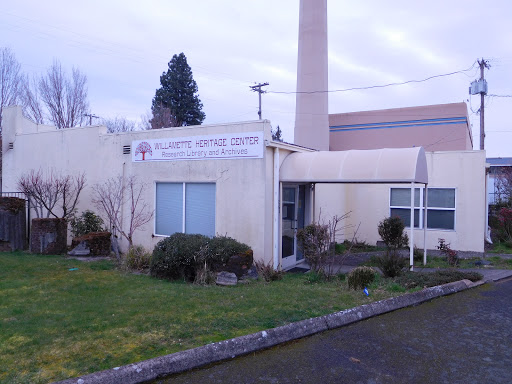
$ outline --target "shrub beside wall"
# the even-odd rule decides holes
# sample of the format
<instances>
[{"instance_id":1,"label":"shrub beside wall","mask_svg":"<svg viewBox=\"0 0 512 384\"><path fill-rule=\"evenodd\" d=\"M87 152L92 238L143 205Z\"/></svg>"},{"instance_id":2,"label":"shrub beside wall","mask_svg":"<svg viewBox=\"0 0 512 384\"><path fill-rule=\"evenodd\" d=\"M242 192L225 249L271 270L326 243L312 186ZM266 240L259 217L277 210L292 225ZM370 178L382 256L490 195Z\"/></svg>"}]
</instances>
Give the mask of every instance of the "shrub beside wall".
<instances>
[{"instance_id":1,"label":"shrub beside wall","mask_svg":"<svg viewBox=\"0 0 512 384\"><path fill-rule=\"evenodd\" d=\"M32 253L47 254L61 254L66 252L67 244L67 220L60 218L36 218L32 220L30 243L30 250Z\"/></svg>"},{"instance_id":2,"label":"shrub beside wall","mask_svg":"<svg viewBox=\"0 0 512 384\"><path fill-rule=\"evenodd\" d=\"M176 233L162 240L155 246L151 261L150 270L151 276L173 280L180 279L193 282L198 271L206 267L213 271L226 271L235 273L239 277L252 265L253 259L252 250L246 245L228 237L220 236L212 238L197 234L190 234Z\"/></svg>"}]
</instances>

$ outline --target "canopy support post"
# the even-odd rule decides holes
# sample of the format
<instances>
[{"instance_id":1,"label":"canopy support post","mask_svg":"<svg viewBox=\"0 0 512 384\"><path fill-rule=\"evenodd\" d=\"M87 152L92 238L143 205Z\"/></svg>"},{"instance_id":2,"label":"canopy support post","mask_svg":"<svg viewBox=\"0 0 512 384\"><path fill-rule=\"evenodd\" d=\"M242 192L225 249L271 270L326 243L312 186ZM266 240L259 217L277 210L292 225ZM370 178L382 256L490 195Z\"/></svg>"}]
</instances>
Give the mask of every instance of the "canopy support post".
<instances>
[{"instance_id":1,"label":"canopy support post","mask_svg":"<svg viewBox=\"0 0 512 384\"><path fill-rule=\"evenodd\" d=\"M410 221L410 234L409 239L410 243L409 245L410 267L410 271L413 271L414 267L414 218L415 188L415 183L411 181L411 200Z\"/></svg>"}]
</instances>

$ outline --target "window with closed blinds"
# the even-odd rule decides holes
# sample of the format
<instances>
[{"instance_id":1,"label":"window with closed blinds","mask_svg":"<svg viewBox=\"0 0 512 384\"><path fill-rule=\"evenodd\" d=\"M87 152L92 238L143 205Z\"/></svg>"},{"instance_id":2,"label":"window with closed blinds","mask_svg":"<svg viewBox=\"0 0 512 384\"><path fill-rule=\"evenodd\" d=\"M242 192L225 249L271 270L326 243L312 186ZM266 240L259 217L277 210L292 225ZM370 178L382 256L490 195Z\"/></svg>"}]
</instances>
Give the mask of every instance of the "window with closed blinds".
<instances>
[{"instance_id":1,"label":"window with closed blinds","mask_svg":"<svg viewBox=\"0 0 512 384\"><path fill-rule=\"evenodd\" d=\"M215 236L215 219L216 185L213 183L156 183L156 190L155 234L160 235L169 236L177 232Z\"/></svg>"},{"instance_id":2,"label":"window with closed blinds","mask_svg":"<svg viewBox=\"0 0 512 384\"><path fill-rule=\"evenodd\" d=\"M200 234L212 237L215 235L215 184L197 183L187 183L185 186L185 233L196 234Z\"/></svg>"},{"instance_id":3,"label":"window with closed blinds","mask_svg":"<svg viewBox=\"0 0 512 384\"><path fill-rule=\"evenodd\" d=\"M183 232L183 183L156 183L156 199L155 222L155 234L168 236L176 232Z\"/></svg>"}]
</instances>

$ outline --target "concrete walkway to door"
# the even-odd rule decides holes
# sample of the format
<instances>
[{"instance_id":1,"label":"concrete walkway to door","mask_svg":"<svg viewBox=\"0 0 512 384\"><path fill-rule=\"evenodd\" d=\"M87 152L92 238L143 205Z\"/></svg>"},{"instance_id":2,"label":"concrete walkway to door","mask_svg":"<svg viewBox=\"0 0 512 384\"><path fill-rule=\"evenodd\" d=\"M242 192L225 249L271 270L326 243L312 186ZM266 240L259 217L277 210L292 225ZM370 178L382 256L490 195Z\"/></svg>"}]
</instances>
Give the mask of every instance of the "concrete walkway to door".
<instances>
[{"instance_id":1,"label":"concrete walkway to door","mask_svg":"<svg viewBox=\"0 0 512 384\"><path fill-rule=\"evenodd\" d=\"M343 262L343 264L333 264L331 269L332 273L348 273L361 264L369 260L372 255L379 255L383 252L370 252L372 253L351 254ZM512 270L490 268L482 267L484 268L458 269L463 272L468 271L477 272L483 275L483 281L498 281L512 276ZM414 272L434 272L441 269L420 267L414 267ZM309 267L305 261L296 266L299 268L309 269ZM505 258L512 258L512 255L498 255Z\"/></svg>"}]
</instances>

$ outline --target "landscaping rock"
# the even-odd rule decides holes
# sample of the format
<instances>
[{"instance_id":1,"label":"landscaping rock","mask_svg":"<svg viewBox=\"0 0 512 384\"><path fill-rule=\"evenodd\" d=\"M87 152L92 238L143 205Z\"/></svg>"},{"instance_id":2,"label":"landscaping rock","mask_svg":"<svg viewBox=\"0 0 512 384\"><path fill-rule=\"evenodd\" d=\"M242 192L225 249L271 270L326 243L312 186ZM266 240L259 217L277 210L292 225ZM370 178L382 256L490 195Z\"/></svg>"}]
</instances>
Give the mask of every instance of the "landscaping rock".
<instances>
[{"instance_id":1,"label":"landscaping rock","mask_svg":"<svg viewBox=\"0 0 512 384\"><path fill-rule=\"evenodd\" d=\"M90 254L90 250L85 241L82 241L67 254L70 256L85 256Z\"/></svg>"},{"instance_id":2,"label":"landscaping rock","mask_svg":"<svg viewBox=\"0 0 512 384\"><path fill-rule=\"evenodd\" d=\"M233 286L237 284L238 280L238 279L235 273L228 272L224 271L217 273L216 283L217 285L226 286Z\"/></svg>"},{"instance_id":3,"label":"landscaping rock","mask_svg":"<svg viewBox=\"0 0 512 384\"><path fill-rule=\"evenodd\" d=\"M246 251L246 252L236 255L230 257L226 265L222 266L221 270L233 273L239 278L246 274L249 270L253 264L253 251L251 250Z\"/></svg>"},{"instance_id":4,"label":"landscaping rock","mask_svg":"<svg viewBox=\"0 0 512 384\"><path fill-rule=\"evenodd\" d=\"M491 265L491 262L487 260L478 260L474 262L474 265L477 266L484 266Z\"/></svg>"},{"instance_id":5,"label":"landscaping rock","mask_svg":"<svg viewBox=\"0 0 512 384\"><path fill-rule=\"evenodd\" d=\"M245 272L240 279L241 280L254 280L258 279L259 275L258 274L257 268L253 265Z\"/></svg>"}]
</instances>

